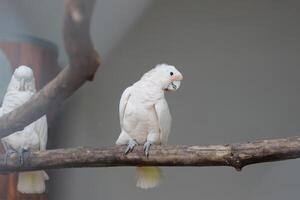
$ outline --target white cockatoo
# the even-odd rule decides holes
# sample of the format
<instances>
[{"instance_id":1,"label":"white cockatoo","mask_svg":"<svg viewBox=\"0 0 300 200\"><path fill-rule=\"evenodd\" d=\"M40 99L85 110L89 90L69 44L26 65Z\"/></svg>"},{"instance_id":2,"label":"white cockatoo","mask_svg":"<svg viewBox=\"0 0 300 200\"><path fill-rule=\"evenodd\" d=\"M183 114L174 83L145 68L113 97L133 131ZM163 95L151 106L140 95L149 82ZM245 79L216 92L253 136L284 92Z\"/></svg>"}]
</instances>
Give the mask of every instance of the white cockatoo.
<instances>
[{"instance_id":1,"label":"white cockatoo","mask_svg":"<svg viewBox=\"0 0 300 200\"><path fill-rule=\"evenodd\" d=\"M46 116L43 117L34 122L27 126L21 131L16 132L8 136L1 139L1 141L6 151L6 157L12 153L17 153L21 166L23 163L23 154L25 151L36 150L45 150L47 141L47 133L48 129ZM0 109L0 116L1 116L10 112L22 105L30 99L36 92L35 83L33 72L30 67L24 66L20 66L15 70L10 82L3 100L2 106ZM30 172L25 172L19 173L17 188L18 191L22 193L43 193L45 190L45 181L49 179L48 175L43 171L34 171Z\"/></svg>"},{"instance_id":2,"label":"white cockatoo","mask_svg":"<svg viewBox=\"0 0 300 200\"><path fill-rule=\"evenodd\" d=\"M165 64L159 64L142 76L142 78L124 91L121 98L119 108L121 132L116 142L117 145L128 145L125 154L132 151L137 144L144 144L144 151L146 156L148 156L150 147L153 144L166 144L171 127L171 117L166 99L164 95L165 91L176 91L180 86L181 81L183 78L182 74L173 66ZM137 167L137 182L136 186L145 189L157 186L162 176L160 169L157 167Z\"/></svg>"}]
</instances>

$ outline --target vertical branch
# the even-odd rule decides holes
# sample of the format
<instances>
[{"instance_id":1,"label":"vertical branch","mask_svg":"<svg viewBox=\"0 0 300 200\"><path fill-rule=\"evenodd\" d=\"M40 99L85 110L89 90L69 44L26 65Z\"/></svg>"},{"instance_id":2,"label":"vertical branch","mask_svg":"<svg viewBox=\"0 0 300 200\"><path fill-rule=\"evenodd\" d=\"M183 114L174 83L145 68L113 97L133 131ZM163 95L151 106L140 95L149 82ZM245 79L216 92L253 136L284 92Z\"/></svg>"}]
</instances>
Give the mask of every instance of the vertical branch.
<instances>
[{"instance_id":1,"label":"vertical branch","mask_svg":"<svg viewBox=\"0 0 300 200\"><path fill-rule=\"evenodd\" d=\"M79 69L83 68L86 70L80 70L83 75L88 79L86 80L92 80L95 73L96 68L92 66L95 66L99 62L97 52L95 52L93 44L90 35L90 25L92 14L93 8L96 0L88 0L84 1L80 0L65 0L65 6L66 8L65 13L64 24L65 24L63 32L64 34L64 39L65 49L69 57L70 67Z\"/></svg>"},{"instance_id":2,"label":"vertical branch","mask_svg":"<svg viewBox=\"0 0 300 200\"><path fill-rule=\"evenodd\" d=\"M65 48L69 58L69 65L62 70L56 77L41 90L29 101L12 112L5 115L0 118L0 137L4 137L14 132L21 130L26 126L39 118L45 114L50 110L59 106L80 87L87 81L92 80L100 63L99 57L94 48L90 35L90 25L93 8L95 4L95 0L65 0L65 12L63 32L64 36Z\"/></svg>"}]
</instances>

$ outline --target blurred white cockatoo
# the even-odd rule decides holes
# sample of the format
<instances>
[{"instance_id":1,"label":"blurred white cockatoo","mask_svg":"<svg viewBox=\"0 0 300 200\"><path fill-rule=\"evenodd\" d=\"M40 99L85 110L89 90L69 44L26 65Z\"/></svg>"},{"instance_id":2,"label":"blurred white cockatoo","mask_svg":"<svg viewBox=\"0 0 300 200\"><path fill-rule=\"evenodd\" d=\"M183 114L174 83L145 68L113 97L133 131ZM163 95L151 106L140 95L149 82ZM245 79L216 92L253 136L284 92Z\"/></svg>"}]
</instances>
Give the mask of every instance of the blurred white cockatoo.
<instances>
[{"instance_id":1,"label":"blurred white cockatoo","mask_svg":"<svg viewBox=\"0 0 300 200\"><path fill-rule=\"evenodd\" d=\"M6 151L6 156L12 153L17 153L21 166L23 163L23 154L25 151L36 150L45 150L47 142L47 133L48 129L46 116L43 117L32 123L26 127L21 131L16 132L8 136L1 139L1 141ZM17 108L29 100L36 92L35 83L33 72L30 67L24 66L19 66L15 71L8 86L7 91L4 97L2 106L0 109L0 116L1 116L10 112ZM25 172L19 173L17 188L18 191L22 193L43 193L45 190L45 180L49 179L48 175L43 171L34 171L30 172Z\"/></svg>"},{"instance_id":2,"label":"blurred white cockatoo","mask_svg":"<svg viewBox=\"0 0 300 200\"><path fill-rule=\"evenodd\" d=\"M144 144L144 151L146 156L148 156L150 147L153 144L166 144L171 127L171 117L166 99L165 100L164 91L175 91L178 89L183 78L182 74L173 66L165 64L160 64L142 76L142 78L124 91L121 98L119 108L121 131L120 135L116 142L117 145L128 145L125 154L132 151L137 144ZM157 167L137 167L137 182L136 186L145 189L157 186L162 176L160 169Z\"/></svg>"}]
</instances>

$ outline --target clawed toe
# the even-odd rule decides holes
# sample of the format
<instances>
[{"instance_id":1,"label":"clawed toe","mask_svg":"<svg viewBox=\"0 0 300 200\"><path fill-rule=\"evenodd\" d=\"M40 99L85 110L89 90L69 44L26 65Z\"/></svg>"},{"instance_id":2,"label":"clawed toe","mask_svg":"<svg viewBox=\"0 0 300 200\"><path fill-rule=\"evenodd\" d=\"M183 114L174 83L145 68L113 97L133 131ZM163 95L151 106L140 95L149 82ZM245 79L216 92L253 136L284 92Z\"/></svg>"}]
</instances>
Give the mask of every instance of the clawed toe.
<instances>
[{"instance_id":1,"label":"clawed toe","mask_svg":"<svg viewBox=\"0 0 300 200\"><path fill-rule=\"evenodd\" d=\"M143 148L144 150L145 156L148 157L149 155L150 148L153 143L149 141L146 141Z\"/></svg>"},{"instance_id":2,"label":"clawed toe","mask_svg":"<svg viewBox=\"0 0 300 200\"><path fill-rule=\"evenodd\" d=\"M127 154L130 152L132 152L135 146L139 145L138 144L136 140L132 139L131 141L130 139L127 145L127 147L124 154L126 155Z\"/></svg>"},{"instance_id":3,"label":"clawed toe","mask_svg":"<svg viewBox=\"0 0 300 200\"><path fill-rule=\"evenodd\" d=\"M12 149L8 149L5 153L4 158L4 164L7 165L7 164L8 156L9 158L12 154L17 153L17 151Z\"/></svg>"},{"instance_id":4,"label":"clawed toe","mask_svg":"<svg viewBox=\"0 0 300 200\"><path fill-rule=\"evenodd\" d=\"M19 165L22 166L24 165L25 155L26 153L30 153L29 152L27 149L21 148L19 150L18 148L17 154L19 162Z\"/></svg>"}]
</instances>

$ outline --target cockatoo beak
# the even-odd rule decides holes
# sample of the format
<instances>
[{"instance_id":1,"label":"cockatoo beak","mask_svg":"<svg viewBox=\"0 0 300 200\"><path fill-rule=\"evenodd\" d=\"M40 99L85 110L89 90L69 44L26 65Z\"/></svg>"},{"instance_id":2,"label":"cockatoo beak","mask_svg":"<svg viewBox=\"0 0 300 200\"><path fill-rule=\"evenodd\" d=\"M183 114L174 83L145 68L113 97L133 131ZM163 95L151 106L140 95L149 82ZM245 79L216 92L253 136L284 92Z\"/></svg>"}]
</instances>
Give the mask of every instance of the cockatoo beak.
<instances>
[{"instance_id":1,"label":"cockatoo beak","mask_svg":"<svg viewBox=\"0 0 300 200\"><path fill-rule=\"evenodd\" d=\"M177 72L173 77L172 75L171 81L172 81L169 85L167 89L167 91L175 91L180 87L181 81L183 78L182 74L179 72Z\"/></svg>"},{"instance_id":2,"label":"cockatoo beak","mask_svg":"<svg viewBox=\"0 0 300 200\"><path fill-rule=\"evenodd\" d=\"M19 91L25 91L25 81L26 80L22 79L21 78L20 83Z\"/></svg>"},{"instance_id":3,"label":"cockatoo beak","mask_svg":"<svg viewBox=\"0 0 300 200\"><path fill-rule=\"evenodd\" d=\"M175 75L173 79L173 81L179 81L183 80L183 77L181 73L179 73Z\"/></svg>"},{"instance_id":4,"label":"cockatoo beak","mask_svg":"<svg viewBox=\"0 0 300 200\"><path fill-rule=\"evenodd\" d=\"M183 79L183 75L179 72L177 73L171 77L171 80L172 82L177 81L181 81Z\"/></svg>"}]
</instances>

